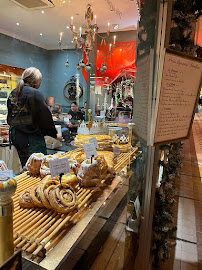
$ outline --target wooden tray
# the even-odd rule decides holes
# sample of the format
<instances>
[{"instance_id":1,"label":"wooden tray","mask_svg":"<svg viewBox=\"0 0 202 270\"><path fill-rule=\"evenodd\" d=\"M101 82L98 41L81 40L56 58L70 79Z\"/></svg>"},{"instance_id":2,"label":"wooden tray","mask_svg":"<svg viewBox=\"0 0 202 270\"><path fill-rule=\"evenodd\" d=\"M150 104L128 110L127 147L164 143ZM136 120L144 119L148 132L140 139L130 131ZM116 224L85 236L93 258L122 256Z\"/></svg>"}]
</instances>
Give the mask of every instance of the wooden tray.
<instances>
[{"instance_id":1,"label":"wooden tray","mask_svg":"<svg viewBox=\"0 0 202 270\"><path fill-rule=\"evenodd\" d=\"M21 248L29 259L34 260L38 263L45 257L47 253L55 247L71 229L73 225L85 216L88 211L95 212L95 210L91 204L95 199L94 194L103 194L103 184L106 180L103 180L100 187L93 188L84 188L76 187L76 192L80 203L77 209L66 215L57 213L55 211L43 208L34 208L28 209L20 208L18 201L19 201L19 195L26 189L40 182L40 178L29 176L27 172L15 177L17 184L17 191L13 197L14 205L13 224L14 222L14 244L16 249ZM137 148L132 148L130 152L121 154L117 160L114 167L117 174L128 164L135 155L137 151ZM78 152L82 149L76 149L72 152ZM65 157L67 153L63 155Z\"/></svg>"}]
</instances>

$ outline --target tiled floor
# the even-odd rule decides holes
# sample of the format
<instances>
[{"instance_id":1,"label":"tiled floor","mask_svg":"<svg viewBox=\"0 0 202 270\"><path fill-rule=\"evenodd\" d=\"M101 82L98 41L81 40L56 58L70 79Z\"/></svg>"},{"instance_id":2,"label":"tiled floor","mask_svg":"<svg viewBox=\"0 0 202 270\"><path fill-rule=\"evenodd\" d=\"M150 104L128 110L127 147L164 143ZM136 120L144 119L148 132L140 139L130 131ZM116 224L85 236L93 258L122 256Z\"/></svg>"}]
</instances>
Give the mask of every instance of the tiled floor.
<instances>
[{"instance_id":1,"label":"tiled floor","mask_svg":"<svg viewBox=\"0 0 202 270\"><path fill-rule=\"evenodd\" d=\"M177 202L174 209L175 222L177 226L176 240L176 247L171 253L171 257L167 262L162 265L160 269L167 270L202 270L202 108L199 115L197 114L194 121L191 135L189 140L184 141L183 150L184 159L180 179L176 180L177 192L176 200Z\"/></svg>"}]
</instances>

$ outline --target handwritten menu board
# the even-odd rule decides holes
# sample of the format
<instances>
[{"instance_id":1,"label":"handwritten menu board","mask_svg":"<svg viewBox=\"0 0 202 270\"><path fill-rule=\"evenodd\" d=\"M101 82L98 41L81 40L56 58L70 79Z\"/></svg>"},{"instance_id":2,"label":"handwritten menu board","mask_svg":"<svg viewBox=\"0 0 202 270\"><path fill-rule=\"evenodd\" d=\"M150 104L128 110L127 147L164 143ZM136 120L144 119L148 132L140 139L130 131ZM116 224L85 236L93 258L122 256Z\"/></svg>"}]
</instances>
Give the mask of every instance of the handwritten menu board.
<instances>
[{"instance_id":1,"label":"handwritten menu board","mask_svg":"<svg viewBox=\"0 0 202 270\"><path fill-rule=\"evenodd\" d=\"M194 114L196 107L196 103L201 82L202 70L202 62L193 57L189 57L167 49L164 53L164 61L162 69L162 75L157 92L156 109L154 118L153 141L153 145L161 143L168 143L176 140L180 140L188 138L190 132Z\"/></svg>"},{"instance_id":2,"label":"handwritten menu board","mask_svg":"<svg viewBox=\"0 0 202 270\"><path fill-rule=\"evenodd\" d=\"M144 57L139 59L136 64L137 68L134 96L134 109L133 118L135 125L134 129L136 134L147 142L148 141L149 127L151 112L150 113L151 108L152 90L152 81L153 59L153 50L151 50L150 54L145 56Z\"/></svg>"}]
</instances>

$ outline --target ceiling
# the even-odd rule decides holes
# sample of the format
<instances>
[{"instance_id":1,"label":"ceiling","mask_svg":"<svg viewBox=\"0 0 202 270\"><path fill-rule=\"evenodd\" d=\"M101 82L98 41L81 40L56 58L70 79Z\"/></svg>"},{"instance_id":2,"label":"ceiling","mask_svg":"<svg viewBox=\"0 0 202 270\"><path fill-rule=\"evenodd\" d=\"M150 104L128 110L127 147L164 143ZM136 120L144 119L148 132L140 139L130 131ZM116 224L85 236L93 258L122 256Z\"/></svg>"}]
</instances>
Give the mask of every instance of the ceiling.
<instances>
[{"instance_id":1,"label":"ceiling","mask_svg":"<svg viewBox=\"0 0 202 270\"><path fill-rule=\"evenodd\" d=\"M131 30L136 29L138 17L138 13L136 5L136 1L126 0L119 1L115 0L66 0L65 4L61 7L55 7L44 9L44 13L41 13L42 10L28 10L21 7L9 0L0 0L0 32L17 38L46 49L58 49L59 32L63 32L63 48L73 48L72 39L72 34L71 30L66 28L70 24L71 16L74 16L74 23L77 29L81 26L85 24L85 13L87 4L91 4L94 14L97 18L97 24L99 28L99 32L106 32L107 28L107 23L114 24L119 24L119 28L117 31ZM121 17L114 11L110 11L110 2L114 7L114 8L122 13ZM110 30L113 32L115 31L111 26ZM19 25L15 24L19 22Z\"/></svg>"}]
</instances>

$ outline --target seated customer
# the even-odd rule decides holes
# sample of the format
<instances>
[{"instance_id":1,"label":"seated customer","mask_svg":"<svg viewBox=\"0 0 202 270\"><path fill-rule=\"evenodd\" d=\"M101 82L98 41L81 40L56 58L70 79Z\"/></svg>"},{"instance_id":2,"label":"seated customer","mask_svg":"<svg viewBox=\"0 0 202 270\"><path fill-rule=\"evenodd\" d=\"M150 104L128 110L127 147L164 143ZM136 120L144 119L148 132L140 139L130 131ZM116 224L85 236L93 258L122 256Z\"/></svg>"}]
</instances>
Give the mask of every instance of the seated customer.
<instances>
[{"instance_id":1,"label":"seated customer","mask_svg":"<svg viewBox=\"0 0 202 270\"><path fill-rule=\"evenodd\" d=\"M67 125L67 127L63 127L62 130L63 137L68 143L70 140L70 133L76 133L79 123L80 120L84 120L84 116L82 112L80 110L79 112L78 106L76 102L72 102L71 105L71 109L68 113L68 118L69 116L70 121Z\"/></svg>"}]
</instances>

